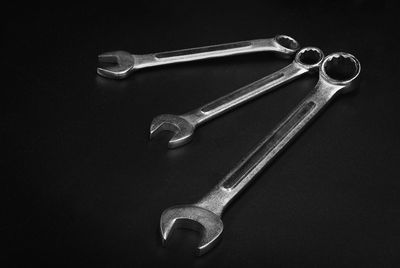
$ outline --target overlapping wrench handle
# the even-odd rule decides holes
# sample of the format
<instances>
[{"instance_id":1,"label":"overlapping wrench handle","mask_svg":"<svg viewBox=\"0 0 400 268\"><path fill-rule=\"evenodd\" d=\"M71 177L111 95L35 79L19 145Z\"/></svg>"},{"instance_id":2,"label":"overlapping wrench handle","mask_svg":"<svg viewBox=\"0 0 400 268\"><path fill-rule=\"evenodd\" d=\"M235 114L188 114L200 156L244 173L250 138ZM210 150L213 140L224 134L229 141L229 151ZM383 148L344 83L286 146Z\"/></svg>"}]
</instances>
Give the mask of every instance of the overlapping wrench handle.
<instances>
[{"instance_id":1,"label":"overlapping wrench handle","mask_svg":"<svg viewBox=\"0 0 400 268\"><path fill-rule=\"evenodd\" d=\"M190 112L180 115L163 114L154 118L150 128L150 137L163 130L173 131L174 135L169 142L169 148L180 146L189 142L196 127L246 102L299 77L304 74L319 69L319 79L316 86L308 95L274 130L257 144L249 154L245 157L208 193L198 201L192 204L174 206L164 210L160 219L160 228L163 244L165 244L173 229L181 227L189 228L202 232L202 236L196 252L200 255L206 253L214 246L221 236L224 227L221 217L225 209L238 194L253 181L256 176L310 123L335 96L354 90L358 86L359 76L361 68L359 61L351 54L340 52L332 54L324 58L322 51L317 48L311 47L304 48L298 51L300 47L297 41L289 36L279 35L273 38L262 39L173 51L140 55L119 51L110 52L99 55L99 63L110 65L97 67L98 74L108 78L121 79L126 77L138 69L161 65L263 51L269 51L288 57L297 52L294 61L286 67L249 85L243 87Z\"/></svg>"},{"instance_id":2,"label":"overlapping wrench handle","mask_svg":"<svg viewBox=\"0 0 400 268\"><path fill-rule=\"evenodd\" d=\"M320 67L319 80L316 86L306 98L267 136L207 194L197 202L193 204L173 206L167 209L162 213L160 221L160 229L164 245L174 227L184 227L202 231L202 237L196 252L200 255L205 253L215 245L223 230L223 223L221 219L221 215L230 202L273 160L311 121L338 93L345 93L351 91L357 87L358 79L361 69L359 61L351 54L339 52L327 56L323 61Z\"/></svg>"},{"instance_id":3,"label":"overlapping wrench handle","mask_svg":"<svg viewBox=\"0 0 400 268\"><path fill-rule=\"evenodd\" d=\"M154 118L150 126L150 139L162 131L170 131L175 133L168 143L168 148L175 148L183 145L187 143L191 140L195 130L199 126L243 104L277 88L308 73L314 72L318 70L319 65L322 61L324 57L323 53L320 49L313 47L306 47L298 51L294 59L291 64L277 71L250 84L236 90L211 102L191 111L181 115L167 114L160 115Z\"/></svg>"}]
</instances>

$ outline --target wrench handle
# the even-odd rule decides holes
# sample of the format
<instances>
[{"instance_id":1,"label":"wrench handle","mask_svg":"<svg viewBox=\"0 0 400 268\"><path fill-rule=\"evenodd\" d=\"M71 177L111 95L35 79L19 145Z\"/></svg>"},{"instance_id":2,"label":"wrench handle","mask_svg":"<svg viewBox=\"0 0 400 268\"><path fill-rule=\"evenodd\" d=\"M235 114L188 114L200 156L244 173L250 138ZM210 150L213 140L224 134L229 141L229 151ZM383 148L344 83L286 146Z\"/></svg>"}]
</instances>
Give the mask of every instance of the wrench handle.
<instances>
[{"instance_id":1,"label":"wrench handle","mask_svg":"<svg viewBox=\"0 0 400 268\"><path fill-rule=\"evenodd\" d=\"M250 154L240 161L238 165L228 173L222 181L204 198L197 203L198 205L209 209L218 215L221 215L224 209L233 199L243 189L274 159L276 155L284 149L294 137L302 131L305 127L331 99L336 92L336 88L331 88L319 82L315 88L294 110L289 116L284 119L272 133L262 140L250 153Z\"/></svg>"},{"instance_id":2,"label":"wrench handle","mask_svg":"<svg viewBox=\"0 0 400 268\"><path fill-rule=\"evenodd\" d=\"M195 119L196 125L206 122L232 109L276 88L297 78L307 72L309 71L294 62L289 65L276 72L271 74L243 87L236 90L203 106L196 110L184 115Z\"/></svg>"},{"instance_id":3,"label":"wrench handle","mask_svg":"<svg viewBox=\"0 0 400 268\"><path fill-rule=\"evenodd\" d=\"M153 55L160 60L177 57L183 57L183 56L187 58L192 57L192 60L201 59L205 57L213 57L214 52L216 55L214 57L222 56L231 55L230 53L234 53L238 50L242 52L246 52L253 46L252 41L243 41L239 42L229 43L202 47L185 49L173 51L157 53Z\"/></svg>"},{"instance_id":4,"label":"wrench handle","mask_svg":"<svg viewBox=\"0 0 400 268\"><path fill-rule=\"evenodd\" d=\"M200 60L241 54L264 51L271 51L286 55L292 55L295 51L279 45L273 37L268 39L260 39L230 43L208 46L193 48L149 54L141 55L133 55L135 59L135 68L137 69L155 66L184 62Z\"/></svg>"}]
</instances>

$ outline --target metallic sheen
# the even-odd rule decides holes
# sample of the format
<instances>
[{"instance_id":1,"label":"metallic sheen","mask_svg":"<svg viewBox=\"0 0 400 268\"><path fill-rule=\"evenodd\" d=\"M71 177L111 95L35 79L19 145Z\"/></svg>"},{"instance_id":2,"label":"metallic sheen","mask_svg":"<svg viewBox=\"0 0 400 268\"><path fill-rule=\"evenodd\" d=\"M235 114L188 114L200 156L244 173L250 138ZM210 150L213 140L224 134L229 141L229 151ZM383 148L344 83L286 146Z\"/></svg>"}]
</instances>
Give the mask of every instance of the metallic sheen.
<instances>
[{"instance_id":1,"label":"metallic sheen","mask_svg":"<svg viewBox=\"0 0 400 268\"><path fill-rule=\"evenodd\" d=\"M259 80L230 93L199 108L182 115L165 114L155 117L152 122L150 128L150 138L154 137L158 133L165 130L175 132L168 144L169 148L173 148L184 145L190 141L197 126L206 122L259 96L295 79L303 75L317 70L324 57L323 53L320 49L313 47L307 47L302 49L297 53L295 58L292 63L278 71L267 76Z\"/></svg>"},{"instance_id":2,"label":"metallic sheen","mask_svg":"<svg viewBox=\"0 0 400 268\"><path fill-rule=\"evenodd\" d=\"M351 54L340 52L327 56L320 65L319 80L316 86L294 110L289 116L285 119L266 137L233 169L207 194L200 200L193 204L175 206L167 209L162 213L160 221L160 229L163 243L165 243L174 227L187 227L202 232L202 237L196 252L200 255L204 254L214 246L223 231L223 224L221 218L223 212L228 205L275 157L279 153L285 148L332 99L338 93L349 92L357 87L359 74L361 69L359 61Z\"/></svg>"},{"instance_id":3,"label":"metallic sheen","mask_svg":"<svg viewBox=\"0 0 400 268\"><path fill-rule=\"evenodd\" d=\"M300 47L299 43L290 36L282 35L278 35L273 38L252 40L194 48L173 51L139 55L123 51L115 51L103 53L98 56L99 63L104 64L111 64L111 66L98 66L97 73L102 76L115 79L123 79L130 75L133 71L144 68L155 66L184 62L235 55L258 52L274 52L283 56L289 57L295 53Z\"/></svg>"}]
</instances>

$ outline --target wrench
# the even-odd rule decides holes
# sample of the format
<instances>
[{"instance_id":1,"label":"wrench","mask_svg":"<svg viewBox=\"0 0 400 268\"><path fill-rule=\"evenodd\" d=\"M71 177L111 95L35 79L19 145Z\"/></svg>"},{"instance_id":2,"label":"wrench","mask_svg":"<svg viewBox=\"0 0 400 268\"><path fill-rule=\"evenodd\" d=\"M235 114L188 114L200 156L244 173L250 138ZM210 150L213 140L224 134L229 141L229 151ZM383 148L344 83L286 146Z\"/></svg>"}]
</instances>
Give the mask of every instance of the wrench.
<instances>
[{"instance_id":1,"label":"wrench","mask_svg":"<svg viewBox=\"0 0 400 268\"><path fill-rule=\"evenodd\" d=\"M201 124L206 122L244 103L276 88L279 86L299 77L304 74L318 70L319 65L324 58L323 53L320 49L313 47L307 47L302 49L297 53L295 58L292 63L278 71L267 76L257 81L230 93L199 108L182 115L163 114L154 118L150 127L150 138L154 137L159 132L165 130L170 131L175 133L168 143L169 148L173 148L184 145L190 141L196 127Z\"/></svg>"},{"instance_id":2,"label":"wrench","mask_svg":"<svg viewBox=\"0 0 400 268\"><path fill-rule=\"evenodd\" d=\"M223 230L223 223L221 219L221 215L230 202L234 199L289 142L323 109L336 94L348 92L356 88L359 80L360 64L358 60L350 54L340 52L329 55L325 58L320 66L319 81L313 90L293 111L287 118L282 121L274 131L264 139L233 169L204 197L199 201L193 204L174 206L167 209L162 213L160 221L160 229L164 245L174 227L182 227L202 231L202 236L196 252L200 255L205 253L215 245Z\"/></svg>"},{"instance_id":3,"label":"wrench","mask_svg":"<svg viewBox=\"0 0 400 268\"><path fill-rule=\"evenodd\" d=\"M291 37L284 35L278 35L273 38L252 40L195 48L149 54L140 55L122 51L116 51L104 53L98 56L99 63L114 64L113 66L98 67L96 72L100 75L108 78L121 79L126 78L129 74L135 70L154 66L213 58L234 55L257 52L264 51L271 51L288 57L295 53L300 47L299 43Z\"/></svg>"}]
</instances>

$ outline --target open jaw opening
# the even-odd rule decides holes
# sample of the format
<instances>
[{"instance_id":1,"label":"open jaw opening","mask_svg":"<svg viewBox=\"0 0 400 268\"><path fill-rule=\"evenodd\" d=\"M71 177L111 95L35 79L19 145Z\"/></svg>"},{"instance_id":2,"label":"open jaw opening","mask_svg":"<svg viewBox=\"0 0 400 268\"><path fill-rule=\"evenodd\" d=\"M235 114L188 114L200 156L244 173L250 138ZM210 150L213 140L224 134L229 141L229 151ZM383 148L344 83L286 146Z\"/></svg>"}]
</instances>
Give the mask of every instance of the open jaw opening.
<instances>
[{"instance_id":1,"label":"open jaw opening","mask_svg":"<svg viewBox=\"0 0 400 268\"><path fill-rule=\"evenodd\" d=\"M284 35L279 35L275 37L275 39L279 45L280 45L288 49L295 50L297 50L300 46L298 42L294 39L288 36Z\"/></svg>"},{"instance_id":2,"label":"open jaw opening","mask_svg":"<svg viewBox=\"0 0 400 268\"><path fill-rule=\"evenodd\" d=\"M336 53L327 57L322 66L322 71L327 77L335 82L344 83L350 82L355 79L359 75L360 71L360 64L356 58L350 54L344 53Z\"/></svg>"},{"instance_id":3,"label":"open jaw opening","mask_svg":"<svg viewBox=\"0 0 400 268\"><path fill-rule=\"evenodd\" d=\"M130 53L123 51L111 51L113 52L108 52L98 55L98 65L97 72L98 74L106 77L119 79L124 78L132 71L133 71L135 62L134 57Z\"/></svg>"},{"instance_id":4,"label":"open jaw opening","mask_svg":"<svg viewBox=\"0 0 400 268\"><path fill-rule=\"evenodd\" d=\"M161 225L161 229L163 240L163 244L165 244L170 236L171 236L176 229L188 229L200 233L198 234L202 234L205 230L204 226L203 226L198 222L192 219L188 218L178 218L174 219L170 222L165 222Z\"/></svg>"},{"instance_id":5,"label":"open jaw opening","mask_svg":"<svg viewBox=\"0 0 400 268\"><path fill-rule=\"evenodd\" d=\"M223 223L219 216L216 215L210 211L196 206L189 205L187 206L176 206L165 210L162 215L160 221L160 229L164 246L168 239L175 229L183 228L193 230L198 232L202 235L197 249L197 254L201 255L207 252L215 245L223 230Z\"/></svg>"}]
</instances>

